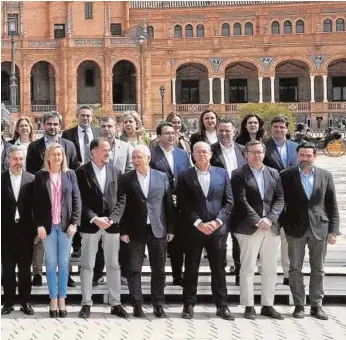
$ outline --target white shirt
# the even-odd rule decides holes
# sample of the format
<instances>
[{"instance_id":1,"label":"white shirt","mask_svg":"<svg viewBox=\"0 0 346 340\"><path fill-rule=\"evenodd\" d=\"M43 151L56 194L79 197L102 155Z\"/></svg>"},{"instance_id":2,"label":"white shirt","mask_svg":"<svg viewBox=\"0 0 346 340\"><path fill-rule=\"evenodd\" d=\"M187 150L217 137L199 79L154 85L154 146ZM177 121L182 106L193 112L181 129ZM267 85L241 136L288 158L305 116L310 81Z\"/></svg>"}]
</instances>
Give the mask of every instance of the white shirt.
<instances>
[{"instance_id":1,"label":"white shirt","mask_svg":"<svg viewBox=\"0 0 346 340\"><path fill-rule=\"evenodd\" d=\"M4 149L4 144L2 140L1 138L1 156Z\"/></svg>"},{"instance_id":2,"label":"white shirt","mask_svg":"<svg viewBox=\"0 0 346 340\"><path fill-rule=\"evenodd\" d=\"M162 147L161 146L160 144L160 146L167 160L173 174L174 174L174 157L173 153L174 149L173 147L169 150L168 151Z\"/></svg>"},{"instance_id":3,"label":"white shirt","mask_svg":"<svg viewBox=\"0 0 346 340\"><path fill-rule=\"evenodd\" d=\"M236 155L235 150L234 144L228 148L223 145L220 143L221 148L224 159L225 159L227 172L228 172L229 178L231 178L232 171L238 168L238 164Z\"/></svg>"},{"instance_id":4,"label":"white shirt","mask_svg":"<svg viewBox=\"0 0 346 340\"><path fill-rule=\"evenodd\" d=\"M145 197L146 198L148 197L150 181L150 169L145 177L137 171L136 172L138 180L140 184L140 186ZM147 215L147 224L151 224L148 212Z\"/></svg>"},{"instance_id":5,"label":"white shirt","mask_svg":"<svg viewBox=\"0 0 346 340\"><path fill-rule=\"evenodd\" d=\"M9 171L11 183L15 198L16 201L18 201L18 199L20 188L22 177L22 171L19 175L15 175L10 172L12 171ZM20 218L18 208L16 208L15 216L15 220L17 220Z\"/></svg>"},{"instance_id":6,"label":"white shirt","mask_svg":"<svg viewBox=\"0 0 346 340\"><path fill-rule=\"evenodd\" d=\"M85 129L89 139L89 144L93 139L93 134L91 128L84 129L82 128L78 125L78 136L80 151L82 160L82 164L86 163L85 162L85 149L86 145L84 145L84 141L85 133L84 131Z\"/></svg>"},{"instance_id":7,"label":"white shirt","mask_svg":"<svg viewBox=\"0 0 346 340\"><path fill-rule=\"evenodd\" d=\"M216 129L215 131L210 133L211 132L205 131L206 135L206 136L208 140L211 145L217 142L218 142L218 138L217 136Z\"/></svg>"},{"instance_id":8,"label":"white shirt","mask_svg":"<svg viewBox=\"0 0 346 340\"><path fill-rule=\"evenodd\" d=\"M101 190L102 192L103 194L104 192L106 181L106 166L104 165L101 170L94 162L90 162L92 163L93 170L95 174Z\"/></svg>"}]
</instances>

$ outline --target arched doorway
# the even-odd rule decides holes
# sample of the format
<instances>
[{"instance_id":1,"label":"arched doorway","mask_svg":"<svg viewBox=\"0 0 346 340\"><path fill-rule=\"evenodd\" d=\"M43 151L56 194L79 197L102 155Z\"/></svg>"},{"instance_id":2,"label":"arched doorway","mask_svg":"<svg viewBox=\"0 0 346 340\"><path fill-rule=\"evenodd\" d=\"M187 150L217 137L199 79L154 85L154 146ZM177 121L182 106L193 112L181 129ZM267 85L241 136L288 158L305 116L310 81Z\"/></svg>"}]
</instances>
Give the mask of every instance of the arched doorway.
<instances>
[{"instance_id":1,"label":"arched doorway","mask_svg":"<svg viewBox=\"0 0 346 340\"><path fill-rule=\"evenodd\" d=\"M9 109L11 105L11 94L10 90L11 76L11 62L6 61L1 63L1 102L5 104L6 108ZM20 102L20 73L19 69L16 64L15 71L15 76L16 74L18 88L16 98L16 104L19 108Z\"/></svg>"},{"instance_id":2,"label":"arched doorway","mask_svg":"<svg viewBox=\"0 0 346 340\"><path fill-rule=\"evenodd\" d=\"M77 102L79 105L84 104L101 104L101 93L102 89L101 82L101 71L99 65L95 62L90 60L86 60L80 64L77 70Z\"/></svg>"},{"instance_id":3,"label":"arched doorway","mask_svg":"<svg viewBox=\"0 0 346 340\"><path fill-rule=\"evenodd\" d=\"M328 92L328 101L339 102L346 102L346 58L338 59L332 62L328 66L328 80L327 84Z\"/></svg>"},{"instance_id":4,"label":"arched doorway","mask_svg":"<svg viewBox=\"0 0 346 340\"><path fill-rule=\"evenodd\" d=\"M31 112L46 112L56 110L56 100L55 69L49 62L41 61L34 64L31 70Z\"/></svg>"}]
</instances>

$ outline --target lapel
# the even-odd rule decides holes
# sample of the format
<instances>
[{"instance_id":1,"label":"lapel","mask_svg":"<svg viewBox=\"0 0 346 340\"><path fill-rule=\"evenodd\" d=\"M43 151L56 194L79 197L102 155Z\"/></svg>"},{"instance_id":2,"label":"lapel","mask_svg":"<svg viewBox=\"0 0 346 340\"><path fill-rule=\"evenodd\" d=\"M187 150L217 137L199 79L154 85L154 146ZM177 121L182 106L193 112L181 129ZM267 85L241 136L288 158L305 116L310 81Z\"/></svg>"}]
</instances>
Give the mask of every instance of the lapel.
<instances>
[{"instance_id":1,"label":"lapel","mask_svg":"<svg viewBox=\"0 0 346 340\"><path fill-rule=\"evenodd\" d=\"M78 124L75 128L75 131L73 133L74 142L76 146L78 151L80 151L79 137L78 134Z\"/></svg>"},{"instance_id":2,"label":"lapel","mask_svg":"<svg viewBox=\"0 0 346 340\"><path fill-rule=\"evenodd\" d=\"M42 137L42 138L38 140L38 148L42 162L44 159L44 155L46 148L45 141L45 137Z\"/></svg>"},{"instance_id":3,"label":"lapel","mask_svg":"<svg viewBox=\"0 0 346 340\"><path fill-rule=\"evenodd\" d=\"M67 173L63 172L61 172L61 177L62 193L62 200L64 195L65 197L65 193L69 185L69 183Z\"/></svg>"},{"instance_id":4,"label":"lapel","mask_svg":"<svg viewBox=\"0 0 346 340\"><path fill-rule=\"evenodd\" d=\"M216 178L214 170L212 166L211 165L209 169L210 175L210 183L208 192L207 197L211 197L210 196L214 189L215 185Z\"/></svg>"},{"instance_id":5,"label":"lapel","mask_svg":"<svg viewBox=\"0 0 346 340\"><path fill-rule=\"evenodd\" d=\"M13 201L17 201L15 199L14 192L12 186L11 180L10 177L10 173L8 169L5 174L4 173L6 183L5 184L7 188L8 192L10 196L13 200Z\"/></svg>"},{"instance_id":6,"label":"lapel","mask_svg":"<svg viewBox=\"0 0 346 340\"><path fill-rule=\"evenodd\" d=\"M159 145L156 148L156 150L159 156L159 162L165 167L167 172L169 172L169 175L172 177L174 177L174 175L172 172L172 170L164 153L164 152ZM176 160L175 147L173 152L174 164L174 169L176 166Z\"/></svg>"},{"instance_id":7,"label":"lapel","mask_svg":"<svg viewBox=\"0 0 346 340\"><path fill-rule=\"evenodd\" d=\"M280 154L274 140L272 137L269 141L270 149L271 147L271 152L269 152L269 155L272 154L279 164L282 169L286 168L282 161ZM287 151L288 153L288 148L286 143ZM288 154L287 155L288 157Z\"/></svg>"},{"instance_id":8,"label":"lapel","mask_svg":"<svg viewBox=\"0 0 346 340\"><path fill-rule=\"evenodd\" d=\"M114 181L113 175L114 175L112 167L112 165L108 163L106 163L106 181L104 191L104 195L107 192L109 187L110 187L110 183Z\"/></svg>"},{"instance_id":9,"label":"lapel","mask_svg":"<svg viewBox=\"0 0 346 340\"><path fill-rule=\"evenodd\" d=\"M262 200L261 194L256 180L250 167L247 163L243 168L244 172L245 181L249 186L253 188L258 195L261 200Z\"/></svg>"},{"instance_id":10,"label":"lapel","mask_svg":"<svg viewBox=\"0 0 346 340\"><path fill-rule=\"evenodd\" d=\"M238 168L242 167L245 163L245 161L244 154L243 154L241 149L238 144L234 142L234 146L237 160L237 168Z\"/></svg>"},{"instance_id":11,"label":"lapel","mask_svg":"<svg viewBox=\"0 0 346 340\"><path fill-rule=\"evenodd\" d=\"M226 162L223 155L221 147L220 142L217 142L215 148L215 152L217 156L221 162L224 168L227 169Z\"/></svg>"},{"instance_id":12,"label":"lapel","mask_svg":"<svg viewBox=\"0 0 346 340\"><path fill-rule=\"evenodd\" d=\"M51 202L52 200L52 195L51 190L50 179L49 172L44 171L46 172L43 173L44 179L44 180L48 193L50 200Z\"/></svg>"},{"instance_id":13,"label":"lapel","mask_svg":"<svg viewBox=\"0 0 346 340\"><path fill-rule=\"evenodd\" d=\"M306 194L305 190L301 181L300 173L299 169L299 165L298 167L297 165L294 174L294 182L295 180L296 184L299 189L299 191L305 200L308 200L308 198ZM314 193L316 181L316 179L315 177L314 184L313 193Z\"/></svg>"},{"instance_id":14,"label":"lapel","mask_svg":"<svg viewBox=\"0 0 346 340\"><path fill-rule=\"evenodd\" d=\"M270 186L271 188L270 184L272 181L272 177L271 177L269 169L268 170L267 166L264 166L263 179L264 177L264 196L263 201L269 198L269 194L271 194L271 192L269 192Z\"/></svg>"},{"instance_id":15,"label":"lapel","mask_svg":"<svg viewBox=\"0 0 346 340\"><path fill-rule=\"evenodd\" d=\"M315 174L314 175L314 180L312 193L310 199L311 200L313 199L315 195L319 195L320 193L319 189L320 190L322 186L322 174L319 168L314 167Z\"/></svg>"},{"instance_id":16,"label":"lapel","mask_svg":"<svg viewBox=\"0 0 346 340\"><path fill-rule=\"evenodd\" d=\"M205 201L205 196L202 188L199 182L196 170L196 168L194 167L189 170L191 173L193 187L197 189L196 190L199 194ZM208 193L208 196L211 190L211 180L212 176L210 176L210 185Z\"/></svg>"},{"instance_id":17,"label":"lapel","mask_svg":"<svg viewBox=\"0 0 346 340\"><path fill-rule=\"evenodd\" d=\"M132 184L134 187L134 189L141 193L142 197L146 200L147 199L144 194L141 187L140 183L138 179L136 170L133 170L133 173ZM149 187L149 192L150 190L150 185ZM152 175L151 173L150 176Z\"/></svg>"},{"instance_id":18,"label":"lapel","mask_svg":"<svg viewBox=\"0 0 346 340\"><path fill-rule=\"evenodd\" d=\"M148 193L147 200L149 197L152 193L152 183L154 183L156 176L156 172L152 169L148 170L150 171L150 177L149 184Z\"/></svg>"},{"instance_id":19,"label":"lapel","mask_svg":"<svg viewBox=\"0 0 346 340\"><path fill-rule=\"evenodd\" d=\"M102 195L102 191L99 184L93 169L92 162L91 160L86 166L86 172L87 174L91 179Z\"/></svg>"}]
</instances>

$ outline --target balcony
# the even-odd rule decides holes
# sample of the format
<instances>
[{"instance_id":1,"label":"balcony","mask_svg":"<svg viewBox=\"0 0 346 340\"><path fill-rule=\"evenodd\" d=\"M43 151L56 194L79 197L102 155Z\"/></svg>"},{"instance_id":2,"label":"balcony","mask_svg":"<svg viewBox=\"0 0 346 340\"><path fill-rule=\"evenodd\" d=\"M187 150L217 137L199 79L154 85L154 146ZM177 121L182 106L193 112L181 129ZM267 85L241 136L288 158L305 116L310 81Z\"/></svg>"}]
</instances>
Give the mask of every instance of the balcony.
<instances>
[{"instance_id":1,"label":"balcony","mask_svg":"<svg viewBox=\"0 0 346 340\"><path fill-rule=\"evenodd\" d=\"M34 113L43 113L52 111L56 111L57 110L57 106L55 105L31 105L31 112Z\"/></svg>"},{"instance_id":2,"label":"balcony","mask_svg":"<svg viewBox=\"0 0 346 340\"><path fill-rule=\"evenodd\" d=\"M278 103L282 106L286 107L292 112L310 112L311 110L311 103L309 102L293 102L291 103Z\"/></svg>"},{"instance_id":3,"label":"balcony","mask_svg":"<svg viewBox=\"0 0 346 340\"><path fill-rule=\"evenodd\" d=\"M137 111L137 104L113 104L113 112L118 112L116 113L127 111L133 111L131 110Z\"/></svg>"},{"instance_id":4,"label":"balcony","mask_svg":"<svg viewBox=\"0 0 346 340\"><path fill-rule=\"evenodd\" d=\"M346 102L329 102L328 105L328 111L338 112L343 111L341 112L346 112Z\"/></svg>"},{"instance_id":5,"label":"balcony","mask_svg":"<svg viewBox=\"0 0 346 340\"><path fill-rule=\"evenodd\" d=\"M210 107L212 107L212 105L206 104L178 104L176 105L175 106L175 111L179 113L186 113L195 114L199 114Z\"/></svg>"}]
</instances>

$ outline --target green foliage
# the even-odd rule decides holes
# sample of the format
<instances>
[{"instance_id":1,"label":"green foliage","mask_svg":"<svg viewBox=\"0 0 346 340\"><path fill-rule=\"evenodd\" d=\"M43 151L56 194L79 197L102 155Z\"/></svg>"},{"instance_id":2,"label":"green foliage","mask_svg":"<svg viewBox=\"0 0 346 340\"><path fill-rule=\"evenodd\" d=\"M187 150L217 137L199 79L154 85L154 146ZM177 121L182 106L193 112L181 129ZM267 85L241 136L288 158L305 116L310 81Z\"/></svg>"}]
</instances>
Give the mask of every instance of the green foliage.
<instances>
[{"instance_id":1,"label":"green foliage","mask_svg":"<svg viewBox=\"0 0 346 340\"><path fill-rule=\"evenodd\" d=\"M101 104L92 104L93 112L93 119L91 125L94 127L99 127L100 120L104 113L104 109ZM73 127L77 125L77 119L75 116L72 121L64 128L67 129L68 129Z\"/></svg>"}]
</instances>

